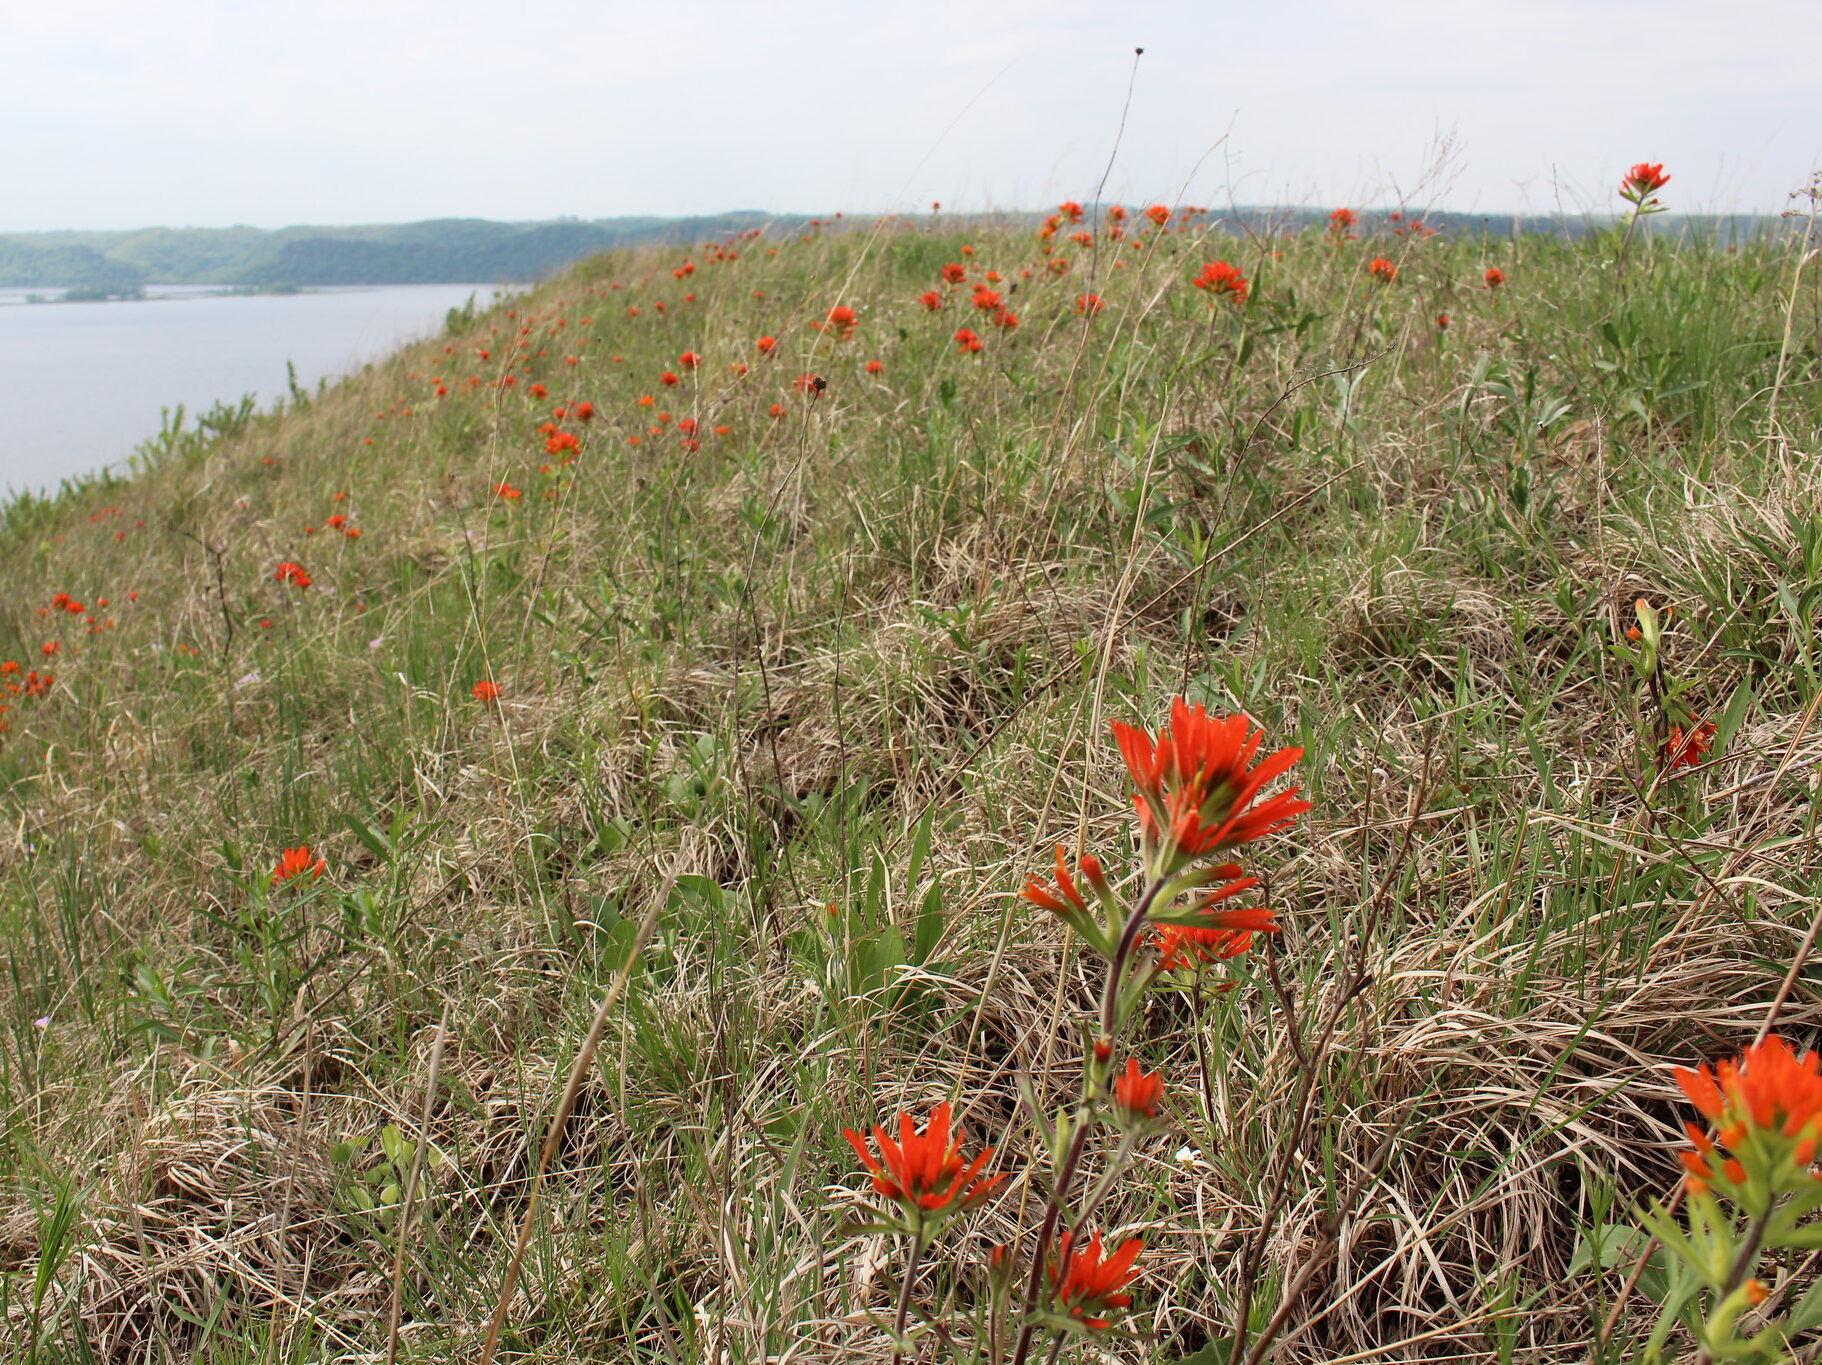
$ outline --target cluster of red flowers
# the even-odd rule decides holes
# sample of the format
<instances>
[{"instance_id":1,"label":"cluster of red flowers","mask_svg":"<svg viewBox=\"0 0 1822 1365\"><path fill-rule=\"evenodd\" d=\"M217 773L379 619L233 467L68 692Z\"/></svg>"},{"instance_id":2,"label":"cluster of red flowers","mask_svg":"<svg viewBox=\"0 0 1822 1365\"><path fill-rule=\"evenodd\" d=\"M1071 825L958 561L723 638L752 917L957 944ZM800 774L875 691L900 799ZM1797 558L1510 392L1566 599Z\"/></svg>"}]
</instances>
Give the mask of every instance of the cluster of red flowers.
<instances>
[{"instance_id":1,"label":"cluster of red flowers","mask_svg":"<svg viewBox=\"0 0 1822 1365\"><path fill-rule=\"evenodd\" d=\"M312 584L312 579L302 565L292 561L285 561L278 565L273 576L276 581L289 583L300 589L308 589Z\"/></svg>"},{"instance_id":2,"label":"cluster of red flowers","mask_svg":"<svg viewBox=\"0 0 1822 1365\"><path fill-rule=\"evenodd\" d=\"M49 693L55 682L55 676L49 671L29 670L15 660L0 661L0 695L11 697L43 697ZM12 703L0 701L0 735L10 731L9 711Z\"/></svg>"},{"instance_id":3,"label":"cluster of red flowers","mask_svg":"<svg viewBox=\"0 0 1822 1365\"><path fill-rule=\"evenodd\" d=\"M1367 271L1374 279L1386 284L1394 283L1398 276L1399 268L1396 264L1384 257L1375 257L1369 263Z\"/></svg>"}]
</instances>

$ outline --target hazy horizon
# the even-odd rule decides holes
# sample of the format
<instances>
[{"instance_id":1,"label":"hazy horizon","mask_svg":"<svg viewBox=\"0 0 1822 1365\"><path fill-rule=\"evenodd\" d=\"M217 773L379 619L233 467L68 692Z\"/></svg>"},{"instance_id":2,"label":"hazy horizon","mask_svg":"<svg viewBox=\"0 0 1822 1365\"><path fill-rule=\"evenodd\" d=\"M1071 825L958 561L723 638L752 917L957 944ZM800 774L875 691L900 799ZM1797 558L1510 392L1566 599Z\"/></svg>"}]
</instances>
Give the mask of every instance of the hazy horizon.
<instances>
[{"instance_id":1,"label":"hazy horizon","mask_svg":"<svg viewBox=\"0 0 1822 1365\"><path fill-rule=\"evenodd\" d=\"M15 237L67 234L131 234L147 232L217 232L250 231L277 233L295 231L401 227L440 221L488 222L508 226L533 226L565 222L598 223L638 220L669 222L755 214L782 221L839 216L846 224L867 224L880 219L983 219L997 217L1040 216L1054 209L1054 202L1035 205L952 210L946 203L939 214L901 210L761 210L739 207L676 215L633 213L593 217L570 214L538 219L489 219L477 214L455 214L429 218L381 221L342 219L276 223L141 223L123 227L97 227L83 223L46 228L0 228L0 236ZM1623 219L1627 207L1592 206L1573 210L1461 210L1426 202L1417 210L1440 219L1596 218ZM1229 205L1199 204L1214 219L1228 212L1323 212L1342 204L1367 218L1410 210L1411 204L1357 202L1353 200L1304 204L1246 202ZM1731 216L1779 218L1782 211L1668 209L1654 221L1659 226L1680 220ZM1108 199L1106 205L1122 202L1130 208L1154 201L1145 199L1120 201Z\"/></svg>"}]
</instances>

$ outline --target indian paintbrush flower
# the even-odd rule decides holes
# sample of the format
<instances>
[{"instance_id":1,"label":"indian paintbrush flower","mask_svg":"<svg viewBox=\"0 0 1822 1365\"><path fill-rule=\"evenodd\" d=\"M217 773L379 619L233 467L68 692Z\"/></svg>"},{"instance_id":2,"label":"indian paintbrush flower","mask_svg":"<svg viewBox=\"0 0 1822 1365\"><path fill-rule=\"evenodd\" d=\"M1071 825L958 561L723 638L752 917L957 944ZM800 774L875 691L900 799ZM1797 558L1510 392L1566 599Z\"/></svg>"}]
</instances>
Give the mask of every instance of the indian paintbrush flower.
<instances>
[{"instance_id":1,"label":"indian paintbrush flower","mask_svg":"<svg viewBox=\"0 0 1822 1365\"><path fill-rule=\"evenodd\" d=\"M1253 806L1254 800L1269 781L1289 770L1302 756L1302 748L1288 747L1271 754L1253 766L1264 737L1244 714L1218 719L1180 697L1173 703L1170 724L1154 738L1144 730L1117 722L1112 727L1133 784L1147 866L1161 873L1175 872L1192 859L1236 847L1277 830L1311 807L1295 798L1296 786Z\"/></svg>"},{"instance_id":2,"label":"indian paintbrush flower","mask_svg":"<svg viewBox=\"0 0 1822 1365\"><path fill-rule=\"evenodd\" d=\"M906 1231L918 1233L988 1199L1005 1176L980 1174L995 1153L989 1147L970 1161L961 1154L965 1133L959 1125L951 1132L951 1106L946 1101L934 1107L920 1133L910 1113L900 1112L896 1143L880 1125L870 1131L878 1153L877 1160L860 1133L848 1128L843 1133L871 1174L873 1190L899 1206Z\"/></svg>"},{"instance_id":3,"label":"indian paintbrush flower","mask_svg":"<svg viewBox=\"0 0 1822 1365\"><path fill-rule=\"evenodd\" d=\"M1110 1256L1104 1256L1102 1234L1098 1231L1085 1247L1072 1253L1074 1233L1065 1231L1059 1239L1057 1257L1048 1268L1056 1308L1091 1331L1105 1330L1110 1324L1109 1311L1127 1309L1133 1300L1122 1288L1135 1276L1134 1263L1144 1243L1138 1238L1129 1238Z\"/></svg>"}]
</instances>

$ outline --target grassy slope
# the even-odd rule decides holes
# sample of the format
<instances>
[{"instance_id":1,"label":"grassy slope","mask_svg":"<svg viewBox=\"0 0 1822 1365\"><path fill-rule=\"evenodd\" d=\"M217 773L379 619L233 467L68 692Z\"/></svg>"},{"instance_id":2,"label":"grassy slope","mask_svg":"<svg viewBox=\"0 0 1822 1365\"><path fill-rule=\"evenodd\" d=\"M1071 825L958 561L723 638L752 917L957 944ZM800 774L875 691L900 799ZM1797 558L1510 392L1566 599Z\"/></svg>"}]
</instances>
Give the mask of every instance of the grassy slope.
<instances>
[{"instance_id":1,"label":"grassy slope","mask_svg":"<svg viewBox=\"0 0 1822 1365\"><path fill-rule=\"evenodd\" d=\"M1056 843L1084 838L1119 865L1128 835L1108 718L1157 720L1177 690L1255 715L1274 739L1303 744L1312 815L1257 859L1283 920L1282 970L1312 1018L1360 953L1373 979L1346 1011L1268 1261L1276 1277L1310 1254L1326 1194L1390 1135L1396 1156L1293 1321L1289 1359L1323 1359L1444 1326L1435 1353L1562 1360L1604 1309L1616 1279L1564 1274L1581 1232L1672 1181L1678 1117L1665 1065L1738 1047L1765 1017L1822 885L1813 827L1820 571L1816 292L1805 283L1775 404L1791 258L1652 245L1616 285L1611 243L1163 239L1046 274L1029 233L956 238L933 228L764 244L675 279L679 253L604 258L292 411L178 440L142 479L13 509L0 545L0 660L63 642L49 695L12 698L0 744L0 939L7 989L0 1057L7 1351L42 1360L324 1360L383 1349L395 1220L361 1210L395 1178L377 1134L416 1131L439 1018L449 1018L429 1132L438 1151L404 1281L405 1359L471 1358L523 1200L527 1158L594 1006L666 869L683 870L574 1121L508 1344L536 1359L881 1358L888 1250L838 1233L853 1162L838 1129L954 1093L1020 1170L1031 1137L1012 1123L1019 1067L1053 1100L1070 1094L1091 974L1013 893ZM1298 1069L1270 993L1249 986L1208 1011L1171 996L1146 1021L1146 1059L1167 1068L1178 1133L1149 1147L1109 1217L1148 1234L1139 1319L1165 1360L1193 1351L1232 1313L1234 1261L1266 1198ZM1638 594L1676 606L1671 663L1729 730L1721 757L1642 798L1631 687L1605 648ZM1010 275L1023 325L967 358L948 339L970 317L964 289L934 316L915 301L951 259ZM586 397L601 409L573 466L540 473L550 406ZM1186 280L1210 254L1236 258L1255 284L1246 310L1211 306ZM307 842L330 866L310 889L266 889L279 850ZM1809 1037L1822 1017L1812 972L1782 1005L1785 1030ZM701 420L701 450L646 430L658 409ZM806 326L837 302L863 313L846 343ZM1016 1193L977 1219L985 1241L1008 1240ZM1380 250L1402 261L1397 286L1374 286L1361 266ZM657 383L685 349L706 358L675 390ZM1109 304L1087 324L1072 304L1090 286ZM314 577L306 592L273 579L287 559ZM47 608L64 591L106 627ZM497 709L469 696L484 675L504 689ZM830 379L819 399L791 389L806 370Z\"/></svg>"}]
</instances>

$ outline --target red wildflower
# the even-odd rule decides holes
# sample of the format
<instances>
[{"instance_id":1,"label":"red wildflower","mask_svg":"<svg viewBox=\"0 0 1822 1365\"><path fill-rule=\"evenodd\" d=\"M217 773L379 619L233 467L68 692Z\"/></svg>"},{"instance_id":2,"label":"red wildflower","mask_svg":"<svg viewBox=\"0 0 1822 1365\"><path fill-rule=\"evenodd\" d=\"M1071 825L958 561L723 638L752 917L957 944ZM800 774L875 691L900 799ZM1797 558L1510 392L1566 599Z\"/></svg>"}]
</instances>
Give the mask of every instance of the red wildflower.
<instances>
[{"instance_id":1,"label":"red wildflower","mask_svg":"<svg viewBox=\"0 0 1822 1365\"><path fill-rule=\"evenodd\" d=\"M1640 162L1631 167L1622 182L1620 194L1632 202L1637 202L1661 189L1671 177L1664 172L1662 163L1646 163Z\"/></svg>"},{"instance_id":2,"label":"red wildflower","mask_svg":"<svg viewBox=\"0 0 1822 1365\"><path fill-rule=\"evenodd\" d=\"M545 385L541 383L534 383L530 386L528 391L533 398L543 399L548 397L548 391Z\"/></svg>"},{"instance_id":3,"label":"red wildflower","mask_svg":"<svg viewBox=\"0 0 1822 1365\"><path fill-rule=\"evenodd\" d=\"M944 282L953 285L962 283L966 278L967 272L965 267L958 263L949 263L942 267L940 273Z\"/></svg>"},{"instance_id":4,"label":"red wildflower","mask_svg":"<svg viewBox=\"0 0 1822 1365\"><path fill-rule=\"evenodd\" d=\"M580 450L580 437L573 433L557 432L549 437L546 444L546 453L554 456L561 455L567 452Z\"/></svg>"},{"instance_id":5,"label":"red wildflower","mask_svg":"<svg viewBox=\"0 0 1822 1365\"><path fill-rule=\"evenodd\" d=\"M660 384L667 386L677 386L680 382L680 378L676 373L669 371L664 371L660 377Z\"/></svg>"},{"instance_id":6,"label":"red wildflower","mask_svg":"<svg viewBox=\"0 0 1822 1365\"><path fill-rule=\"evenodd\" d=\"M484 678L475 683L470 693L475 699L484 703L493 703L498 701L501 695L501 689L498 684L490 679Z\"/></svg>"},{"instance_id":7,"label":"red wildflower","mask_svg":"<svg viewBox=\"0 0 1822 1365\"><path fill-rule=\"evenodd\" d=\"M899 1204L914 1224L956 1213L985 1201L1006 1176L979 1174L995 1153L990 1147L969 1162L961 1152L966 1133L959 1126L950 1134L951 1105L945 1101L934 1108L920 1134L909 1112L899 1113L897 1143L877 1124L870 1130L879 1154L877 1161L859 1132L845 1128L844 1134L871 1175L875 1192Z\"/></svg>"},{"instance_id":8,"label":"red wildflower","mask_svg":"<svg viewBox=\"0 0 1822 1365\"><path fill-rule=\"evenodd\" d=\"M1075 201L1066 201L1059 206L1059 211L1072 225L1083 221L1085 214L1083 206Z\"/></svg>"},{"instance_id":9,"label":"red wildflower","mask_svg":"<svg viewBox=\"0 0 1822 1365\"><path fill-rule=\"evenodd\" d=\"M1137 792L1134 799L1148 852L1163 849L1167 862L1208 854L1254 840L1285 825L1308 808L1310 803L1295 800L1295 786L1250 809L1251 803L1266 783L1290 769L1303 756L1301 747L1284 748L1250 767L1264 737L1244 714L1217 719L1178 696L1173 704L1170 723L1154 740L1146 731L1117 722L1111 726Z\"/></svg>"},{"instance_id":10,"label":"red wildflower","mask_svg":"<svg viewBox=\"0 0 1822 1365\"><path fill-rule=\"evenodd\" d=\"M274 572L275 581L288 582L301 589L306 589L312 585L312 579L300 564L288 561L280 564Z\"/></svg>"},{"instance_id":11,"label":"red wildflower","mask_svg":"<svg viewBox=\"0 0 1822 1365\"><path fill-rule=\"evenodd\" d=\"M1376 257L1367 265L1368 273L1376 279L1384 283L1390 283L1396 280L1398 273L1398 266L1384 257Z\"/></svg>"},{"instance_id":12,"label":"red wildflower","mask_svg":"<svg viewBox=\"0 0 1822 1365\"><path fill-rule=\"evenodd\" d=\"M326 861L319 858L313 860L308 845L285 849L272 872L270 881L274 884L288 882L305 875L315 878L321 877L326 870Z\"/></svg>"},{"instance_id":13,"label":"red wildflower","mask_svg":"<svg viewBox=\"0 0 1822 1365\"><path fill-rule=\"evenodd\" d=\"M1078 297L1076 304L1076 311L1078 315L1097 315L1104 309L1104 302L1098 294L1089 293Z\"/></svg>"},{"instance_id":14,"label":"red wildflower","mask_svg":"<svg viewBox=\"0 0 1822 1365\"><path fill-rule=\"evenodd\" d=\"M867 373L876 375L882 373L884 369L883 362L877 359L873 359L866 362L864 368Z\"/></svg>"},{"instance_id":15,"label":"red wildflower","mask_svg":"<svg viewBox=\"0 0 1822 1365\"><path fill-rule=\"evenodd\" d=\"M991 311L1002 307L1003 299L1000 293L989 288L984 283L976 286L971 298L974 307L982 311Z\"/></svg>"},{"instance_id":16,"label":"red wildflower","mask_svg":"<svg viewBox=\"0 0 1822 1365\"><path fill-rule=\"evenodd\" d=\"M1749 1047L1739 1061L1724 1060L1715 1067L1678 1068L1673 1075L1688 1099L1719 1130L1715 1140L1692 1122L1684 1126L1696 1150L1680 1156L1695 1188L1705 1190L1709 1181L1719 1179L1738 1185L1745 1183L1745 1173L1738 1158L1722 1158L1716 1145L1735 1152L1794 1144L1782 1157L1803 1172L1815 1161L1818 1138L1822 1138L1822 1064L1814 1050L1798 1055L1785 1040L1774 1033Z\"/></svg>"},{"instance_id":17,"label":"red wildflower","mask_svg":"<svg viewBox=\"0 0 1822 1365\"><path fill-rule=\"evenodd\" d=\"M495 484L493 492L498 496L507 500L517 500L523 497L523 491L505 482Z\"/></svg>"},{"instance_id":18,"label":"red wildflower","mask_svg":"<svg viewBox=\"0 0 1822 1365\"><path fill-rule=\"evenodd\" d=\"M935 290L925 292L919 296L919 301L927 311L940 311L944 306L942 296Z\"/></svg>"},{"instance_id":19,"label":"red wildflower","mask_svg":"<svg viewBox=\"0 0 1822 1365\"><path fill-rule=\"evenodd\" d=\"M779 403L774 403L770 406L769 413L772 417L777 418L784 416L787 410L783 404Z\"/></svg>"},{"instance_id":20,"label":"red wildflower","mask_svg":"<svg viewBox=\"0 0 1822 1365\"><path fill-rule=\"evenodd\" d=\"M1216 296L1231 295L1235 301L1244 303L1250 286L1239 268L1225 261L1206 262L1198 275L1191 280L1194 285Z\"/></svg>"},{"instance_id":21,"label":"red wildflower","mask_svg":"<svg viewBox=\"0 0 1822 1365\"><path fill-rule=\"evenodd\" d=\"M756 343L757 349L763 354L769 354L774 350L777 344L776 338L768 335L759 337Z\"/></svg>"},{"instance_id":22,"label":"red wildflower","mask_svg":"<svg viewBox=\"0 0 1822 1365\"><path fill-rule=\"evenodd\" d=\"M993 315L992 320L996 326L1008 331L1015 329L1020 325L1020 320L1017 314L1008 309L1000 308Z\"/></svg>"},{"instance_id":23,"label":"red wildflower","mask_svg":"<svg viewBox=\"0 0 1822 1365\"><path fill-rule=\"evenodd\" d=\"M584 422L589 422L593 420L596 414L596 409L594 403L587 401L581 401L574 406L573 413L576 418Z\"/></svg>"},{"instance_id":24,"label":"red wildflower","mask_svg":"<svg viewBox=\"0 0 1822 1365\"><path fill-rule=\"evenodd\" d=\"M1129 1058L1124 1073L1116 1076L1113 1087L1113 1107L1127 1118L1156 1118L1162 1101L1163 1083L1160 1074L1142 1072L1137 1059Z\"/></svg>"},{"instance_id":25,"label":"red wildflower","mask_svg":"<svg viewBox=\"0 0 1822 1365\"><path fill-rule=\"evenodd\" d=\"M1120 1291L1135 1276L1134 1263L1144 1243L1138 1238L1129 1238L1109 1257L1103 1258L1103 1235L1098 1231L1086 1247L1071 1255L1074 1233L1067 1231L1059 1237L1057 1258L1047 1267L1056 1306L1091 1330L1101 1330L1109 1326L1108 1310L1129 1308L1132 1296Z\"/></svg>"},{"instance_id":26,"label":"red wildflower","mask_svg":"<svg viewBox=\"0 0 1822 1365\"><path fill-rule=\"evenodd\" d=\"M1710 721L1699 724L1686 736L1681 726L1673 726L1665 743L1666 765L1667 770L1697 766L1710 750L1717 730L1716 724Z\"/></svg>"},{"instance_id":27,"label":"red wildflower","mask_svg":"<svg viewBox=\"0 0 1822 1365\"><path fill-rule=\"evenodd\" d=\"M1439 330L1446 330L1450 325L1451 319L1449 314L1438 314L1436 320L1436 324Z\"/></svg>"},{"instance_id":28,"label":"red wildflower","mask_svg":"<svg viewBox=\"0 0 1822 1365\"><path fill-rule=\"evenodd\" d=\"M1357 215L1350 209L1344 207L1335 209L1329 216L1329 230L1337 234L1347 233L1354 227L1357 221Z\"/></svg>"},{"instance_id":29,"label":"red wildflower","mask_svg":"<svg viewBox=\"0 0 1822 1365\"><path fill-rule=\"evenodd\" d=\"M698 367L701 361L701 356L693 351L687 351L678 356L678 362L683 368L692 370Z\"/></svg>"},{"instance_id":30,"label":"red wildflower","mask_svg":"<svg viewBox=\"0 0 1822 1365\"><path fill-rule=\"evenodd\" d=\"M815 394L820 394L827 386L827 381L821 377L812 373L805 373L798 376L793 382L793 386L797 391Z\"/></svg>"},{"instance_id":31,"label":"red wildflower","mask_svg":"<svg viewBox=\"0 0 1822 1365\"><path fill-rule=\"evenodd\" d=\"M1145 209L1145 215L1155 225L1161 227L1167 223L1171 215L1170 210L1162 204L1155 204Z\"/></svg>"},{"instance_id":32,"label":"red wildflower","mask_svg":"<svg viewBox=\"0 0 1822 1365\"><path fill-rule=\"evenodd\" d=\"M1223 909L1221 903L1249 891L1259 883L1257 878L1243 876L1239 864L1229 863L1213 867L1204 874L1209 881L1221 881L1227 884L1202 899L1194 908L1196 923L1159 925L1150 944L1159 958L1159 969L1165 971L1194 968L1206 963L1231 959L1249 950L1255 933L1279 931L1272 911L1263 907Z\"/></svg>"},{"instance_id":33,"label":"red wildflower","mask_svg":"<svg viewBox=\"0 0 1822 1365\"><path fill-rule=\"evenodd\" d=\"M1483 275L1485 286L1489 289L1495 289L1504 284L1506 278L1503 271L1497 267L1489 267Z\"/></svg>"},{"instance_id":34,"label":"red wildflower","mask_svg":"<svg viewBox=\"0 0 1822 1365\"><path fill-rule=\"evenodd\" d=\"M963 328L956 331L953 338L964 353L978 353L984 348L984 342L977 333L967 328Z\"/></svg>"},{"instance_id":35,"label":"red wildflower","mask_svg":"<svg viewBox=\"0 0 1822 1365\"><path fill-rule=\"evenodd\" d=\"M858 314L853 308L845 306L837 306L831 308L823 325L825 329L839 330L844 337L851 335L858 322Z\"/></svg>"}]
</instances>

